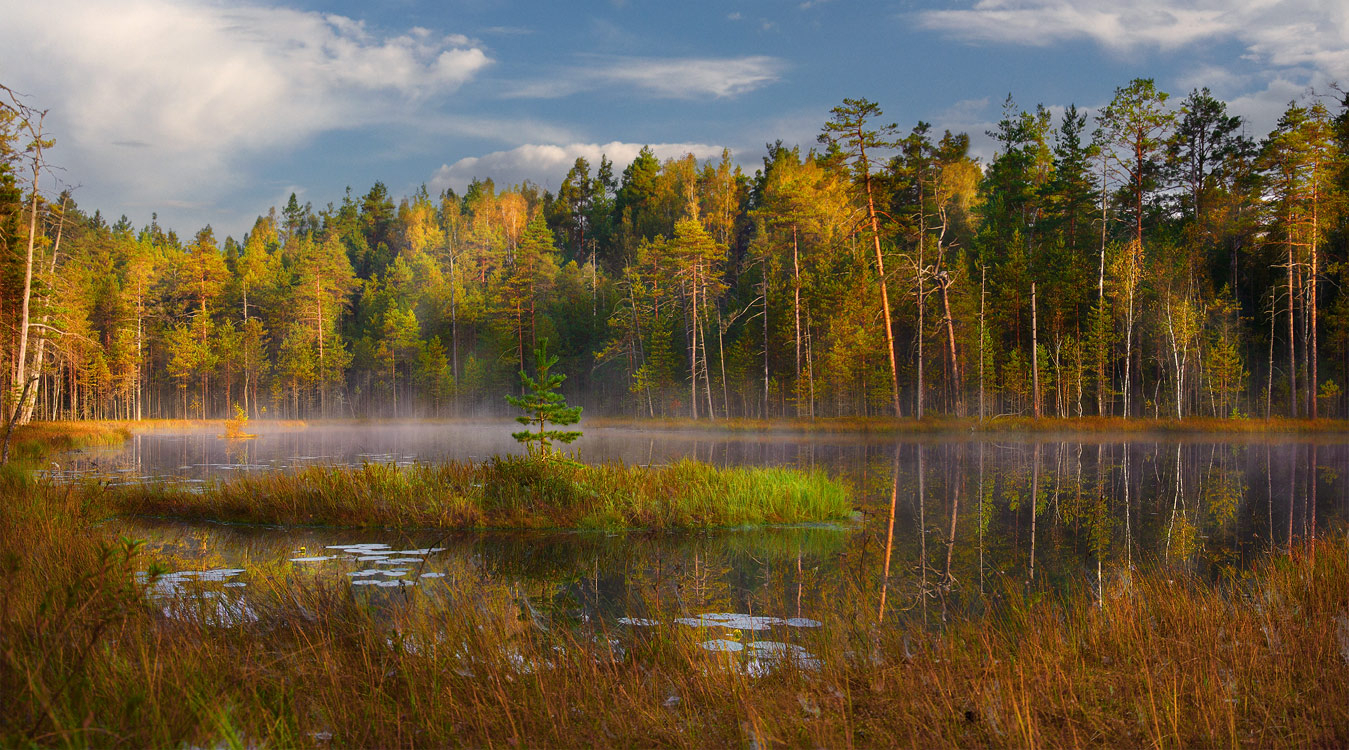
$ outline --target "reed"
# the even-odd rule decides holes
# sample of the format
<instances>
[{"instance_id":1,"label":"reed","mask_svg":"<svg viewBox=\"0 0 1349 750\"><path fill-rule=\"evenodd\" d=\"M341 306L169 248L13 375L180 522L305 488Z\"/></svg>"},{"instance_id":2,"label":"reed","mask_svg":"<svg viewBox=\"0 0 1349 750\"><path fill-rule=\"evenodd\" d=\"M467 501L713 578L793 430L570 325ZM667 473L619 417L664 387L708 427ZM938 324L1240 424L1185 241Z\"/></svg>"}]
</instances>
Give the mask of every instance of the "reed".
<instances>
[{"instance_id":1,"label":"reed","mask_svg":"<svg viewBox=\"0 0 1349 750\"><path fill-rule=\"evenodd\" d=\"M452 462L401 467L372 463L359 467L311 467L292 474L274 473L251 474L193 489L162 485L83 488L90 501L104 504L110 512L251 523L449 529L486 528L698 528L843 520L852 513L849 488L822 472L774 468L716 467L690 460L653 468L617 464L583 465L565 461L509 457L480 462Z\"/></svg>"},{"instance_id":2,"label":"reed","mask_svg":"<svg viewBox=\"0 0 1349 750\"><path fill-rule=\"evenodd\" d=\"M116 446L125 441L131 433L124 423L86 422L35 422L16 427L13 436L12 458L19 464L29 464L62 452L97 446Z\"/></svg>"},{"instance_id":3,"label":"reed","mask_svg":"<svg viewBox=\"0 0 1349 750\"><path fill-rule=\"evenodd\" d=\"M246 575L246 610L222 608L209 581L167 599L151 599L162 563L132 542L108 538L79 490L8 481L0 509L0 695L0 745L255 746L760 746L1341 746L1349 742L1349 545L1343 535L1310 543L1215 588L1174 569L1142 570L1119 580L1098 598L1088 584L1061 598L1009 584L980 616L951 614L940 628L914 619L876 621L874 581L862 578L823 608L831 613L800 641L819 662L788 661L763 674L740 654L712 653L699 644L710 637L746 641L754 635L715 627L704 632L672 623L683 610L669 600L642 604L661 625L640 629L539 614L519 588L507 583L462 584L432 595L414 587L379 597L291 568L259 566Z\"/></svg>"}]
</instances>

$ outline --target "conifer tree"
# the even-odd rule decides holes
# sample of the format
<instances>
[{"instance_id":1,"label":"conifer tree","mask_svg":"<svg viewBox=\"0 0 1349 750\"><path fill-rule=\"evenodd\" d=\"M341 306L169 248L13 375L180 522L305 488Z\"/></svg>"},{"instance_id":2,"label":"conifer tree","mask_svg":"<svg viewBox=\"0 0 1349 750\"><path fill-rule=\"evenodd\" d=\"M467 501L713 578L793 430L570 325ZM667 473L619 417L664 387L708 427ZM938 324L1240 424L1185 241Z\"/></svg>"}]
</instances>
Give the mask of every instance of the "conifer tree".
<instances>
[{"instance_id":1,"label":"conifer tree","mask_svg":"<svg viewBox=\"0 0 1349 750\"><path fill-rule=\"evenodd\" d=\"M865 201L871 237L875 255L877 280L879 284L887 354L890 367L892 406L896 417L901 416L900 401L892 317L887 284L872 169L872 163L876 151L893 148L896 125L887 123L876 130L868 129L868 124L883 115L878 105L865 99L845 99L843 105L831 109L832 119L825 126L818 139L844 159L855 173L855 182L860 183Z\"/></svg>"},{"instance_id":2,"label":"conifer tree","mask_svg":"<svg viewBox=\"0 0 1349 750\"><path fill-rule=\"evenodd\" d=\"M537 431L530 429L512 433L514 439L526 445L529 455L545 458L551 456L551 443L555 440L569 445L581 436L582 432L545 429L548 424L563 426L575 424L579 421L582 408L567 406L563 395L556 391L567 376L552 373L551 369L557 362L559 358L547 354L547 339L541 339L535 351L537 378L531 378L524 369L520 370L520 377L526 392L524 396L518 397L507 395L506 399L511 405L523 410L528 414L516 417L516 421L528 427L536 425Z\"/></svg>"}]
</instances>

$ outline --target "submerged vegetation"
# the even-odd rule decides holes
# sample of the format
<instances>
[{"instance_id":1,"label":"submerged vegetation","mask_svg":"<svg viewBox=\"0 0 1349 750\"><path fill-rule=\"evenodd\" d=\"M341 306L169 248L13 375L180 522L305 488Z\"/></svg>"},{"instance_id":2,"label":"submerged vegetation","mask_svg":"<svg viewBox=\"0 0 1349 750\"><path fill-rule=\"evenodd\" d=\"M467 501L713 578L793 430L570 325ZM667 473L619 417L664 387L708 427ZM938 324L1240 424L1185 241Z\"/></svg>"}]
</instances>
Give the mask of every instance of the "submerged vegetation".
<instances>
[{"instance_id":1,"label":"submerged vegetation","mask_svg":"<svg viewBox=\"0 0 1349 750\"><path fill-rule=\"evenodd\" d=\"M406 467L371 464L358 468L311 467L292 474L272 473L245 476L210 486L189 488L140 484L87 491L92 500L105 502L114 512L251 523L419 528L685 528L840 520L852 513L849 490L820 471L767 468L720 468L688 460L657 467L599 465L510 457L476 463L454 462Z\"/></svg>"},{"instance_id":2,"label":"submerged vegetation","mask_svg":"<svg viewBox=\"0 0 1349 750\"><path fill-rule=\"evenodd\" d=\"M1306 543L1216 587L1167 566L1115 578L1101 593L1085 583L1062 597L1009 581L981 615L950 614L941 630L890 619L877 623L877 581L860 575L845 582L848 593L824 604L823 626L801 634L799 648L776 660L757 658L756 633L710 623L701 629L673 625L673 618L689 616L675 600L633 602L647 619L628 625L539 613L518 587L463 584L428 593L417 587L377 596L293 569L251 572L244 590L201 579L165 595L162 561L135 543L111 538L80 491L8 479L0 509L0 613L0 693L8 697L0 722L0 744L173 746L226 744L278 746L534 745L757 746L958 745L1336 746L1349 741L1349 556L1343 535Z\"/></svg>"}]
</instances>

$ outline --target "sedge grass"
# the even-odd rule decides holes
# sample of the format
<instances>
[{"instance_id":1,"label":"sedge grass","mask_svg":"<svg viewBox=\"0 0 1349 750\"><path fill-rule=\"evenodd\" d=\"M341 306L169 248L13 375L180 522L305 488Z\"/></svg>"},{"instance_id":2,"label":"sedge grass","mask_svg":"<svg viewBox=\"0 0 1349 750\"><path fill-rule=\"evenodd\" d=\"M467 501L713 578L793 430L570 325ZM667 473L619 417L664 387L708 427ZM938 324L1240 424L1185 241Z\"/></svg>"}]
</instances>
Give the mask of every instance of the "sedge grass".
<instances>
[{"instance_id":1,"label":"sedge grass","mask_svg":"<svg viewBox=\"0 0 1349 750\"><path fill-rule=\"evenodd\" d=\"M58 453L83 448L101 446L115 446L124 442L131 433L129 428L123 423L87 422L35 422L16 427L13 436L12 456L21 464L41 460Z\"/></svg>"},{"instance_id":2,"label":"sedge grass","mask_svg":"<svg viewBox=\"0 0 1349 750\"><path fill-rule=\"evenodd\" d=\"M401 467L371 463L360 467L310 467L292 474L262 472L194 488L147 484L111 488L87 487L83 491L115 513L268 524L451 529L512 528L700 528L842 520L852 513L848 488L823 472L773 468L716 467L690 460L659 467L637 467L618 464L584 465L569 462L510 457L478 463L452 462Z\"/></svg>"},{"instance_id":3,"label":"sedge grass","mask_svg":"<svg viewBox=\"0 0 1349 750\"><path fill-rule=\"evenodd\" d=\"M1010 585L985 616L952 615L941 629L876 620L874 581L859 579L827 605L830 613L803 643L819 665L788 662L765 676L743 668L736 655L710 653L699 645L703 639L749 637L672 625L679 608L649 604L646 611L663 623L653 628L625 628L541 617L511 585L450 588L439 598L411 589L381 598L359 596L346 582L260 572L244 588L252 617L229 622L198 596L158 602L134 573L155 565L136 544L108 538L77 489L10 483L0 510L0 688L0 746L438 746L989 746L1344 746L1349 740L1349 545L1343 535L1300 546L1291 556L1268 559L1246 576L1215 587L1163 567L1121 578L1098 600L1088 585L1061 599Z\"/></svg>"}]
</instances>

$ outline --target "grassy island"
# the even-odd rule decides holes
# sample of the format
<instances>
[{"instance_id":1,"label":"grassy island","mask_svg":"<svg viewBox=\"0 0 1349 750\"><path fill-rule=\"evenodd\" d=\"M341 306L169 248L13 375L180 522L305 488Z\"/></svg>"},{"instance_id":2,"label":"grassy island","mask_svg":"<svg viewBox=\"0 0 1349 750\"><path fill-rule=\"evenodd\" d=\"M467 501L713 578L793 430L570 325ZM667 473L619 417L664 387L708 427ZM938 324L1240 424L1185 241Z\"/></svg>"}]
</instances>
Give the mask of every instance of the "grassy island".
<instances>
[{"instance_id":1,"label":"grassy island","mask_svg":"<svg viewBox=\"0 0 1349 750\"><path fill-rule=\"evenodd\" d=\"M689 460L652 468L616 464L584 465L558 460L509 457L478 463L460 462L404 467L370 463L362 467L312 467L292 474L268 473L244 476L202 488L135 485L100 490L110 508L120 513L270 524L459 529L480 528L697 528L840 520L852 513L849 490L823 472L776 468L717 467Z\"/></svg>"},{"instance_id":2,"label":"grassy island","mask_svg":"<svg viewBox=\"0 0 1349 750\"><path fill-rule=\"evenodd\" d=\"M377 463L351 467L314 466L294 473L266 472L192 488L151 483L110 487L94 483L77 488L87 504L110 514L148 515L243 523L444 529L516 528L643 529L699 528L834 521L848 518L852 512L850 489L823 472L771 467L717 467L690 459L663 466L587 465L556 458L499 457L483 462L451 462L400 467ZM42 423L23 427L17 434L23 464L41 460L56 452L92 445L116 445L130 434L127 423Z\"/></svg>"}]
</instances>

